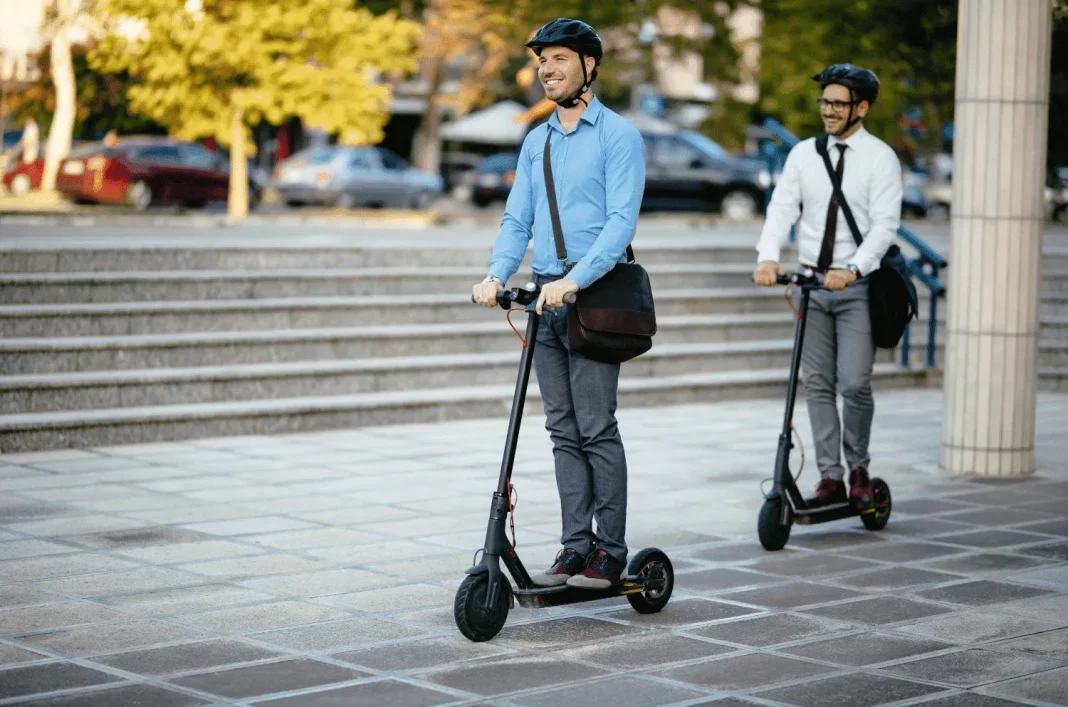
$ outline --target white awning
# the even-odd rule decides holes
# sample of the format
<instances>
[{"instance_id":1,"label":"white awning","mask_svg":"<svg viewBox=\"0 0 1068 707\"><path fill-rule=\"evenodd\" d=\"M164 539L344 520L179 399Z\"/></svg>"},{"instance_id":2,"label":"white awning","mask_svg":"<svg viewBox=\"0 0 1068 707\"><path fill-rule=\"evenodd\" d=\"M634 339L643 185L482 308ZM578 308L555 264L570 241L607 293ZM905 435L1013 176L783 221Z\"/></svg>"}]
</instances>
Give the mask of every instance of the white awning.
<instances>
[{"instance_id":1,"label":"white awning","mask_svg":"<svg viewBox=\"0 0 1068 707\"><path fill-rule=\"evenodd\" d=\"M472 113L460 119L443 124L440 129L441 137L446 140L498 145L518 145L526 133L527 124L515 124L514 118L526 112L526 107L514 101L503 101L483 110Z\"/></svg>"}]
</instances>

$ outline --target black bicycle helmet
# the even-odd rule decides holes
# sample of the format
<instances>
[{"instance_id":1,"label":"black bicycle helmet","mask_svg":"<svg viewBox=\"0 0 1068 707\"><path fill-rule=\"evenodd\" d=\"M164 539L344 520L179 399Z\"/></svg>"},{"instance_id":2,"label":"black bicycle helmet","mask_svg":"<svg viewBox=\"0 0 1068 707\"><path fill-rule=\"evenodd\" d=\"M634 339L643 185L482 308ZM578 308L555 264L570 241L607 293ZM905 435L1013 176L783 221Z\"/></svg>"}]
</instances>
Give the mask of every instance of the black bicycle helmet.
<instances>
[{"instance_id":1,"label":"black bicycle helmet","mask_svg":"<svg viewBox=\"0 0 1068 707\"><path fill-rule=\"evenodd\" d=\"M878 97L880 83L876 74L870 70L859 67L849 63L838 63L829 66L811 78L820 84L821 89L829 85L835 84L844 86L850 90L851 100L856 101L867 101L869 106L874 104ZM853 116L854 106L851 104L848 121L838 134L842 134L852 128L861 118Z\"/></svg>"},{"instance_id":2,"label":"black bicycle helmet","mask_svg":"<svg viewBox=\"0 0 1068 707\"><path fill-rule=\"evenodd\" d=\"M590 25L582 21L566 18L557 18L543 25L529 42L524 45L533 50L539 57L544 47L559 46L568 48L578 53L583 72L583 85L575 95L556 101L559 105L567 107L577 105L579 101L585 102L581 97L586 93L597 76L597 68L603 56L603 49L600 37ZM591 75L586 74L585 56L591 56L595 61L595 66Z\"/></svg>"},{"instance_id":3,"label":"black bicycle helmet","mask_svg":"<svg viewBox=\"0 0 1068 707\"><path fill-rule=\"evenodd\" d=\"M878 96L880 84L879 80L875 73L870 70L859 67L849 63L840 63L829 66L820 73L812 77L824 89L827 85L836 84L843 85L855 93L856 99L865 100L873 105Z\"/></svg>"}]
</instances>

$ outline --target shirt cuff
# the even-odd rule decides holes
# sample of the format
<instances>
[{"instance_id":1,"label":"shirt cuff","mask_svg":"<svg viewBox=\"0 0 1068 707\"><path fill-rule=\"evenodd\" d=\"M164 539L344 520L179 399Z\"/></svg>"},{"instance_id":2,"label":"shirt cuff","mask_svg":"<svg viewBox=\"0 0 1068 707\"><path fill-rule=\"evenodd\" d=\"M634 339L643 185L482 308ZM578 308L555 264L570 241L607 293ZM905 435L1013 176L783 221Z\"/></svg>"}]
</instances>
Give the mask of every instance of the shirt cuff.
<instances>
[{"instance_id":1,"label":"shirt cuff","mask_svg":"<svg viewBox=\"0 0 1068 707\"><path fill-rule=\"evenodd\" d=\"M758 249L758 262L770 261L779 262L781 255L781 248L766 246Z\"/></svg>"},{"instance_id":2,"label":"shirt cuff","mask_svg":"<svg viewBox=\"0 0 1068 707\"><path fill-rule=\"evenodd\" d=\"M587 264L579 263L565 277L571 280L577 284L580 289L585 289L596 280L596 274Z\"/></svg>"}]
</instances>

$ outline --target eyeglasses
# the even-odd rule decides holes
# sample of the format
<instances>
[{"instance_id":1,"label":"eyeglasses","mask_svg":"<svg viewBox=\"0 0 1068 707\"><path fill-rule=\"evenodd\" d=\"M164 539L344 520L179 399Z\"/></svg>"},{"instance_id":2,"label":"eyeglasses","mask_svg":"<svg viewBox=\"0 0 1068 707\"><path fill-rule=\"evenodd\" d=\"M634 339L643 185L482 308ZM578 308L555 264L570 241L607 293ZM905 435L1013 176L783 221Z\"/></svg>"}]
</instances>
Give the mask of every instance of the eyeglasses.
<instances>
[{"instance_id":1,"label":"eyeglasses","mask_svg":"<svg viewBox=\"0 0 1068 707\"><path fill-rule=\"evenodd\" d=\"M861 101L833 101L820 97L817 101L818 106L822 109L828 106L832 107L836 111L842 111L851 106L859 103Z\"/></svg>"}]
</instances>

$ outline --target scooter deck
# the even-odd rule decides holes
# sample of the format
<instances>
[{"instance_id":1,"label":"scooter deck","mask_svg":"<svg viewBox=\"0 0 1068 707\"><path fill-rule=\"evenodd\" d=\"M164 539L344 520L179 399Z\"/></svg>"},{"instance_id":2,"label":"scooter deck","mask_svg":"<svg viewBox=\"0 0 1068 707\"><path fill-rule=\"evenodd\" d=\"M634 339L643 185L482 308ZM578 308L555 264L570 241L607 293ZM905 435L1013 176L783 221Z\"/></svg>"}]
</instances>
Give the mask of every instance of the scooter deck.
<instances>
[{"instance_id":1,"label":"scooter deck","mask_svg":"<svg viewBox=\"0 0 1068 707\"><path fill-rule=\"evenodd\" d=\"M810 525L833 521L873 513L878 509L874 506L861 510L847 502L834 504L817 508L803 509L796 509L792 511L795 525Z\"/></svg>"},{"instance_id":2,"label":"scooter deck","mask_svg":"<svg viewBox=\"0 0 1068 707\"><path fill-rule=\"evenodd\" d=\"M572 587L565 584L551 587L536 587L529 589L514 588L513 592L520 605L526 608L540 608L624 596L645 591L645 584L633 580L625 579L618 584L604 589L587 589Z\"/></svg>"}]
</instances>

